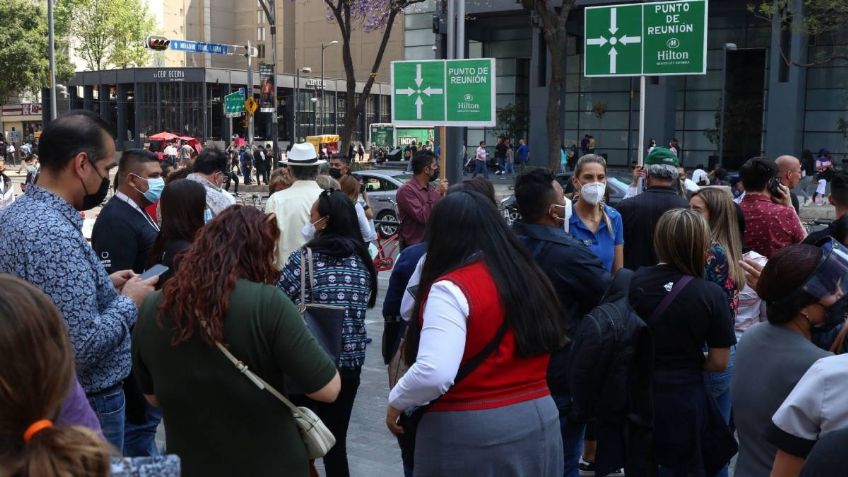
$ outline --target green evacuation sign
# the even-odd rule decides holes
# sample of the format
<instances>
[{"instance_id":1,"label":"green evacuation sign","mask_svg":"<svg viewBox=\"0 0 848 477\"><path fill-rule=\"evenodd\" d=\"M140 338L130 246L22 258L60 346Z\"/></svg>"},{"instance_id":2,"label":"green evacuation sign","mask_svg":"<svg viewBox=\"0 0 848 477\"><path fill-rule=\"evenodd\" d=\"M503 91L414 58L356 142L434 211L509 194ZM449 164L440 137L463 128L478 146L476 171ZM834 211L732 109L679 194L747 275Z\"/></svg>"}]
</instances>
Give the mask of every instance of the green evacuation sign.
<instances>
[{"instance_id":1,"label":"green evacuation sign","mask_svg":"<svg viewBox=\"0 0 848 477\"><path fill-rule=\"evenodd\" d=\"M239 92L235 92L225 96L224 108L226 117L235 117L243 115L245 112L244 106L245 100L245 95Z\"/></svg>"},{"instance_id":2,"label":"green evacuation sign","mask_svg":"<svg viewBox=\"0 0 848 477\"><path fill-rule=\"evenodd\" d=\"M392 101L392 121L395 126L467 126L478 127L495 125L495 59L392 61L391 73Z\"/></svg>"},{"instance_id":3,"label":"green evacuation sign","mask_svg":"<svg viewBox=\"0 0 848 477\"><path fill-rule=\"evenodd\" d=\"M584 73L586 77L601 76L677 75L706 73L707 25L707 2L703 0L686 0L669 2L630 4L585 8L584 35Z\"/></svg>"}]
</instances>

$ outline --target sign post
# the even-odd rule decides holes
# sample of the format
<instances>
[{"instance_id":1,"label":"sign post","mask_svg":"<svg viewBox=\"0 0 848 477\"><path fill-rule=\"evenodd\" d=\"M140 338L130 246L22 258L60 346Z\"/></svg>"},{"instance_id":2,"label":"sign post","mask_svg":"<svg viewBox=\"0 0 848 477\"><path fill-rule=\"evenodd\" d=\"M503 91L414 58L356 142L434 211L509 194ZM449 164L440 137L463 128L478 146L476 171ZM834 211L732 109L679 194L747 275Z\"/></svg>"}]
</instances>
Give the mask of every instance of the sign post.
<instances>
[{"instance_id":1,"label":"sign post","mask_svg":"<svg viewBox=\"0 0 848 477\"><path fill-rule=\"evenodd\" d=\"M584 73L586 77L613 77L640 76L640 96L638 164L642 166L644 151L645 96L646 83L645 75L656 76L706 74L707 58L707 25L708 9L706 0L683 0L664 2L628 4L598 7L586 7L584 11Z\"/></svg>"},{"instance_id":2,"label":"sign post","mask_svg":"<svg viewBox=\"0 0 848 477\"><path fill-rule=\"evenodd\" d=\"M395 126L439 126L482 127L495 125L495 59L398 61L392 62L392 121Z\"/></svg>"}]
</instances>

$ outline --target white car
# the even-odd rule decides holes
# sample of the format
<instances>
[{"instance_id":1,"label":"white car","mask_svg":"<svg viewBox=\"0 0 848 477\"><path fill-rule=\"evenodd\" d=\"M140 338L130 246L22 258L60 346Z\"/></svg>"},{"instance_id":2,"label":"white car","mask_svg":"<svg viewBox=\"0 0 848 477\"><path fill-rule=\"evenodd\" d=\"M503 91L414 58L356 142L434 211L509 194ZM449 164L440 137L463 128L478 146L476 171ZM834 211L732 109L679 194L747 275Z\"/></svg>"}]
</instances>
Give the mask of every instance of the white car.
<instances>
[{"instance_id":1,"label":"white car","mask_svg":"<svg viewBox=\"0 0 848 477\"><path fill-rule=\"evenodd\" d=\"M374 215L376 229L382 238L387 238L397 232L397 225L392 225L399 222L396 200L397 189L414 176L401 170L363 170L351 173L362 181L367 192Z\"/></svg>"}]
</instances>

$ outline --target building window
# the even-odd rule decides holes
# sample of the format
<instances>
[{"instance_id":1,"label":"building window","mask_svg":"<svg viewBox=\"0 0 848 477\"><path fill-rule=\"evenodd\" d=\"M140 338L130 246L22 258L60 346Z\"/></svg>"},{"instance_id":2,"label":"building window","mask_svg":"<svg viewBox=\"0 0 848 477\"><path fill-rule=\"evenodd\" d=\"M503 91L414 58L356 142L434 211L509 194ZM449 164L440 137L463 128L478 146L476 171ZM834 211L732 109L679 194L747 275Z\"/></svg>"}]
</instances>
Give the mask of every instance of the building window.
<instances>
[{"instance_id":1,"label":"building window","mask_svg":"<svg viewBox=\"0 0 848 477\"><path fill-rule=\"evenodd\" d=\"M265 58L265 46L264 44L260 44L256 46L257 50L257 56L260 60Z\"/></svg>"}]
</instances>

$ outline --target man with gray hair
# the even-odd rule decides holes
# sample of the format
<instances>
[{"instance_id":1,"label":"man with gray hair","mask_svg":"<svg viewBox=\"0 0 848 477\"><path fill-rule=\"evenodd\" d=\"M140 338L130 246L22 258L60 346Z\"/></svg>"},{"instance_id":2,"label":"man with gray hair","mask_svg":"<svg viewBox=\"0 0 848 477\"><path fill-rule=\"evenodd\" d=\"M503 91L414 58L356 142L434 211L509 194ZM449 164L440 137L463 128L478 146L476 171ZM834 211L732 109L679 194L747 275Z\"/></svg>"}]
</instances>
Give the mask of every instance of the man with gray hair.
<instances>
[{"instance_id":1,"label":"man with gray hair","mask_svg":"<svg viewBox=\"0 0 848 477\"><path fill-rule=\"evenodd\" d=\"M655 147L645 160L646 169L646 190L637 196L625 199L616 206L623 219L625 241L624 250L624 267L636 271L639 267L657 265L657 259L654 249L654 228L662 214L671 209L688 207L688 202L677 193L675 183L678 179L679 158L667 148Z\"/></svg>"}]
</instances>

